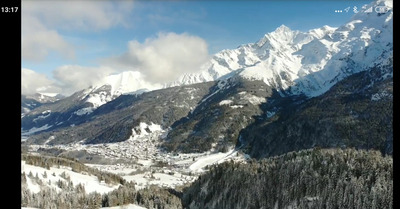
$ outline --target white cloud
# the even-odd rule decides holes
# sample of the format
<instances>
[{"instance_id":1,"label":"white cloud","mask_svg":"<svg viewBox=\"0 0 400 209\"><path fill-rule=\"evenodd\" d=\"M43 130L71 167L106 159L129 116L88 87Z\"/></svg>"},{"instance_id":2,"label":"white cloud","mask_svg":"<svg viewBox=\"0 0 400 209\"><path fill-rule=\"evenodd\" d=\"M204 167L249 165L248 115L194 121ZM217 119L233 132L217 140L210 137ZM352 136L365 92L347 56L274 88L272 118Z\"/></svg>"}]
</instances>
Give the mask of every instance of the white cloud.
<instances>
[{"instance_id":1,"label":"white cloud","mask_svg":"<svg viewBox=\"0 0 400 209\"><path fill-rule=\"evenodd\" d=\"M22 1L22 58L26 60L41 61L45 59L49 53L56 52L60 54L65 58L71 58L75 57L74 46L67 42L60 31L79 31L90 32L109 29L114 26L119 25L128 26L127 17L133 7L133 1L123 1L116 3L109 1L94 1L87 0L83 1Z\"/></svg>"},{"instance_id":2,"label":"white cloud","mask_svg":"<svg viewBox=\"0 0 400 209\"><path fill-rule=\"evenodd\" d=\"M67 43L64 39L57 31L46 28L38 19L33 16L29 15L24 15L22 22L23 26L22 29L23 33L22 38L22 58L28 60L40 61L44 59L52 50L59 53L66 58L74 58L74 47Z\"/></svg>"},{"instance_id":3,"label":"white cloud","mask_svg":"<svg viewBox=\"0 0 400 209\"><path fill-rule=\"evenodd\" d=\"M104 78L112 73L117 72L113 69L108 67L89 67L74 65L66 65L59 67L53 71L53 76L54 80L49 79L46 75L42 74L26 68L22 68L21 89L23 95L30 95L36 93L59 93L63 95L68 96L76 92L87 88L91 86L102 84Z\"/></svg>"},{"instance_id":4,"label":"white cloud","mask_svg":"<svg viewBox=\"0 0 400 209\"><path fill-rule=\"evenodd\" d=\"M57 28L67 30L78 30L83 31L104 30L116 25L127 25L126 16L130 13L133 8L133 1L127 0L115 2L109 1L86 0L82 1L75 0L73 1L22 1L23 5L24 13L31 14L36 17L37 17L46 25L52 28Z\"/></svg>"},{"instance_id":5,"label":"white cloud","mask_svg":"<svg viewBox=\"0 0 400 209\"><path fill-rule=\"evenodd\" d=\"M149 85L157 85L164 84L171 81L176 81L177 78L184 73L199 71L201 65L207 60L208 56L207 45L204 40L198 37L185 34L180 34L170 33L166 34L160 33L157 38L148 39L142 44L136 41L132 41L128 43L129 49L124 55L103 60L105 65L97 67L92 67L76 65L64 65L57 68L53 71L53 75L54 81L52 81L42 74L37 73L28 69L22 69L22 84L23 94L30 94L38 92L49 92L60 93L67 96L77 91L93 86L99 85L107 75L129 70L141 72L143 81Z\"/></svg>"},{"instance_id":6,"label":"white cloud","mask_svg":"<svg viewBox=\"0 0 400 209\"><path fill-rule=\"evenodd\" d=\"M156 38L147 38L143 44L135 40L128 43L128 51L125 53L119 56L103 60L103 64L113 66L122 69L136 70L141 72L149 82L162 83L174 81L181 75L185 73L195 72L199 70L201 65L209 58L207 42L199 37L190 35L185 33L181 34L169 33L159 33Z\"/></svg>"},{"instance_id":7,"label":"white cloud","mask_svg":"<svg viewBox=\"0 0 400 209\"><path fill-rule=\"evenodd\" d=\"M77 91L82 90L90 86L95 85L100 82L108 75L116 71L112 68L106 67L87 67L75 65L66 65L60 67L53 71L53 77L57 80L57 84L63 89L63 95L69 95Z\"/></svg>"},{"instance_id":8,"label":"white cloud","mask_svg":"<svg viewBox=\"0 0 400 209\"><path fill-rule=\"evenodd\" d=\"M55 85L54 81L53 81L48 78L43 74L38 73L32 70L26 68L22 68L21 75L21 93L25 95L29 95L34 94L39 92L56 93L60 93L61 89Z\"/></svg>"}]
</instances>

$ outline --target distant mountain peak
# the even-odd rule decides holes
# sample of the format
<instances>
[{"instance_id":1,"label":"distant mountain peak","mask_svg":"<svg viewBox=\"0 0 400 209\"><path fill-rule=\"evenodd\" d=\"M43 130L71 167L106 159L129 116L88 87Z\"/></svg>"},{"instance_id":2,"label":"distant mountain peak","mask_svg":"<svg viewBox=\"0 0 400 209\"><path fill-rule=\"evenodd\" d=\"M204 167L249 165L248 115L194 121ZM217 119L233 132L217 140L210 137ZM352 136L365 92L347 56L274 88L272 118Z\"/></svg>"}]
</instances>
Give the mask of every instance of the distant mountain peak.
<instances>
[{"instance_id":1,"label":"distant mountain peak","mask_svg":"<svg viewBox=\"0 0 400 209\"><path fill-rule=\"evenodd\" d=\"M292 30L288 27L285 25L283 24L277 28L274 32L277 33L283 33L292 32Z\"/></svg>"},{"instance_id":2,"label":"distant mountain peak","mask_svg":"<svg viewBox=\"0 0 400 209\"><path fill-rule=\"evenodd\" d=\"M146 81L144 77L140 72L136 71L125 71L117 74L113 74L106 77L95 85L94 85L93 89L98 89L105 85L109 85L111 88L111 92L109 93L113 96L118 96L122 94L126 94L133 93L137 91L142 91L143 89L147 89L148 91L153 90L160 88L160 86L154 85Z\"/></svg>"}]
</instances>

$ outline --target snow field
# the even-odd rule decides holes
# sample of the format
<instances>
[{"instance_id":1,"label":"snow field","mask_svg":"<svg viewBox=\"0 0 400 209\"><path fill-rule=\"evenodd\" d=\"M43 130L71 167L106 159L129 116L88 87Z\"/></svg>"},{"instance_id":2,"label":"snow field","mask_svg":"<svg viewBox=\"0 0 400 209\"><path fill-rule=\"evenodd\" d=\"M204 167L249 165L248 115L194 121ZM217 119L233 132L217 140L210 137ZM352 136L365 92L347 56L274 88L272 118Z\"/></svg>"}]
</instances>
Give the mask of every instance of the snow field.
<instances>
[{"instance_id":1,"label":"snow field","mask_svg":"<svg viewBox=\"0 0 400 209\"><path fill-rule=\"evenodd\" d=\"M62 190L55 183L60 180L67 182L65 179L60 176L64 171L73 183L74 186L81 184L85 187L86 194L92 193L90 192L106 193L113 190L118 188L120 184L116 185L108 185L103 182L99 182L96 176L91 175L87 175L71 171L71 168L67 167L60 166L60 168L50 167L50 170L41 167L30 165L25 163L25 161L21 161L21 173L25 172L26 175L28 188L33 192L36 193L40 191L40 186L38 185L28 176L31 171L34 177L37 175L42 182L47 186L54 188L58 191ZM42 176L46 173L46 177ZM55 176L52 176L54 172Z\"/></svg>"},{"instance_id":2,"label":"snow field","mask_svg":"<svg viewBox=\"0 0 400 209\"><path fill-rule=\"evenodd\" d=\"M48 129L52 127L52 125L49 126L48 124L45 125L41 127L37 127L39 128L34 127L29 130L26 131L22 130L21 131L22 138L23 137L27 137L32 134L36 132Z\"/></svg>"},{"instance_id":3,"label":"snow field","mask_svg":"<svg viewBox=\"0 0 400 209\"><path fill-rule=\"evenodd\" d=\"M202 169L208 165L211 165L221 163L225 161L228 157L233 155L237 153L238 152L232 149L226 153L219 153L211 154L201 157L192 164L189 167L190 170L194 172L201 172L205 171Z\"/></svg>"},{"instance_id":4,"label":"snow field","mask_svg":"<svg viewBox=\"0 0 400 209\"><path fill-rule=\"evenodd\" d=\"M224 105L228 105L234 102L231 100L222 100L219 104L220 106Z\"/></svg>"},{"instance_id":5,"label":"snow field","mask_svg":"<svg viewBox=\"0 0 400 209\"><path fill-rule=\"evenodd\" d=\"M136 183L135 188L137 189L141 189L146 187L150 185L157 185L161 187L165 187L174 188L177 186L185 185L184 184L192 181L196 178L193 177L180 174L169 174L161 173L155 172L157 173L145 172L147 173L133 175L129 175L123 176L124 179L128 181L132 181Z\"/></svg>"},{"instance_id":6,"label":"snow field","mask_svg":"<svg viewBox=\"0 0 400 209\"><path fill-rule=\"evenodd\" d=\"M103 209L147 209L144 207L142 207L135 204L129 204L127 205L120 206L108 207L103 207Z\"/></svg>"}]
</instances>

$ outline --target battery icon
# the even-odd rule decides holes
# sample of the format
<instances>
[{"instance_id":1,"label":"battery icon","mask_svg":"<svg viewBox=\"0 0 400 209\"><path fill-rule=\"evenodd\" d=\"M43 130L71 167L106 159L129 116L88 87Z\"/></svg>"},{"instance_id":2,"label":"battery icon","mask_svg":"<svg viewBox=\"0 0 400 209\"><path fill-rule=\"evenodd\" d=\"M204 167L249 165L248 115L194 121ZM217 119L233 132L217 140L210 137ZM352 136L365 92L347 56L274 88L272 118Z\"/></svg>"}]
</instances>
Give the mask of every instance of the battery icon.
<instances>
[{"instance_id":1,"label":"battery icon","mask_svg":"<svg viewBox=\"0 0 400 209\"><path fill-rule=\"evenodd\" d=\"M376 6L375 8L375 12L378 13L386 13L388 10L388 8L384 6Z\"/></svg>"}]
</instances>

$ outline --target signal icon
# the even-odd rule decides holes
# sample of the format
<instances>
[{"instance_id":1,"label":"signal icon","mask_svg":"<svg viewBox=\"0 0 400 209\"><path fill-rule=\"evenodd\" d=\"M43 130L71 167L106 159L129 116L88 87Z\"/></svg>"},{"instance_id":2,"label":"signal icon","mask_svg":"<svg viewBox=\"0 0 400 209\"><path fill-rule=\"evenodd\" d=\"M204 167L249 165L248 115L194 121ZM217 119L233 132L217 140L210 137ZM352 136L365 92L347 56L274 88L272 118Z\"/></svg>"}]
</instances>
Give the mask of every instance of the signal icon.
<instances>
[{"instance_id":1,"label":"signal icon","mask_svg":"<svg viewBox=\"0 0 400 209\"><path fill-rule=\"evenodd\" d=\"M363 12L367 13L371 13L373 10L373 8L371 7L367 9Z\"/></svg>"}]
</instances>

